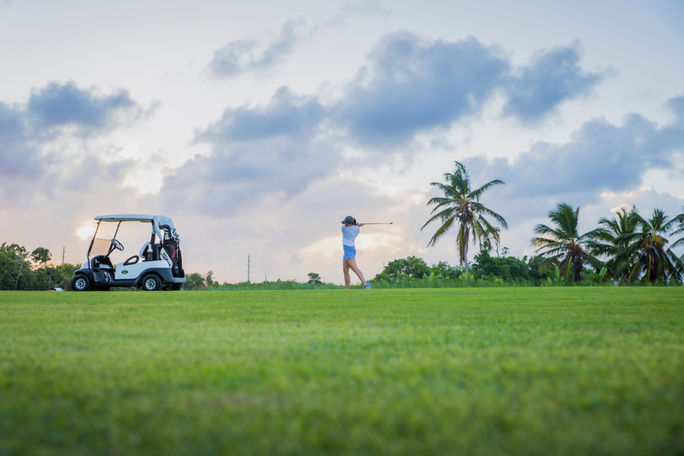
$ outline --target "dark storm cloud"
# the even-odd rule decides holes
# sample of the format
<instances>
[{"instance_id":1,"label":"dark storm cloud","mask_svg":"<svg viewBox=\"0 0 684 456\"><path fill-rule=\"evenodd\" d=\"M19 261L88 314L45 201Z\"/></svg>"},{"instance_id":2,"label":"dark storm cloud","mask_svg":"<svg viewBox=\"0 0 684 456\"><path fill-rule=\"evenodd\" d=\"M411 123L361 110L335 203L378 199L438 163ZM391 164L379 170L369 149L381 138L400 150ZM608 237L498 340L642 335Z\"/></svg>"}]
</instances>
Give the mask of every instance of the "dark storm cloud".
<instances>
[{"instance_id":1,"label":"dark storm cloud","mask_svg":"<svg viewBox=\"0 0 684 456\"><path fill-rule=\"evenodd\" d=\"M465 116L478 112L492 93L503 81L509 69L509 62L494 48L485 46L473 37L460 42L426 41L408 32L396 32L381 39L369 56L369 64L347 88L342 101L333 108L335 117L349 129L349 134L361 143L376 144L404 142L420 130L449 125Z\"/></svg>"},{"instance_id":2,"label":"dark storm cloud","mask_svg":"<svg viewBox=\"0 0 684 456\"><path fill-rule=\"evenodd\" d=\"M254 108L248 107L242 107L235 109L226 109L219 120L197 135L197 140L201 142L223 143L256 140L280 136L297 137L314 135L316 127L323 117L324 109L315 97L306 97L296 96L288 88L280 88L274 95L267 105Z\"/></svg>"},{"instance_id":3,"label":"dark storm cloud","mask_svg":"<svg viewBox=\"0 0 684 456\"><path fill-rule=\"evenodd\" d=\"M515 117L526 122L537 121L554 110L562 101L585 95L590 92L593 87L603 79L603 74L586 72L580 67L580 53L577 45L565 47L557 47L547 51L541 51L534 56L530 65L519 69L508 81L505 87L508 100L503 109L503 115Z\"/></svg>"},{"instance_id":4,"label":"dark storm cloud","mask_svg":"<svg viewBox=\"0 0 684 456\"><path fill-rule=\"evenodd\" d=\"M267 69L280 63L294 51L295 47L304 37L301 31L301 23L294 21L288 21L283 26L278 37L266 45L260 53L260 47L258 42L254 40L238 40L230 42L214 52L214 56L210 64L210 68L214 76L221 77L232 77L252 70Z\"/></svg>"},{"instance_id":5,"label":"dark storm cloud","mask_svg":"<svg viewBox=\"0 0 684 456\"><path fill-rule=\"evenodd\" d=\"M43 88L32 92L25 111L28 120L35 132L45 129L67 126L76 126L83 132L106 129L114 126L121 120L133 120L142 113L141 107L131 99L127 91L119 90L109 95L101 96L96 94L93 89L87 90L80 89L72 82L64 84L53 82Z\"/></svg>"}]
</instances>

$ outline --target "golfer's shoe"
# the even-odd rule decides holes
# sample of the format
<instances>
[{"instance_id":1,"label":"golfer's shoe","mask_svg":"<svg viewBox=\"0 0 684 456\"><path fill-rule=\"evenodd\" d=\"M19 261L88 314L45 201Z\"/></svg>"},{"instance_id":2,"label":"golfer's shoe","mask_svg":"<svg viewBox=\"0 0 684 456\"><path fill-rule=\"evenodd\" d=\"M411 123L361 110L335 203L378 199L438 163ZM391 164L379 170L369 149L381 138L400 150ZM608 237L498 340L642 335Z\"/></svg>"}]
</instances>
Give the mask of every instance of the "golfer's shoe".
<instances>
[{"instance_id":1,"label":"golfer's shoe","mask_svg":"<svg viewBox=\"0 0 684 456\"><path fill-rule=\"evenodd\" d=\"M371 289L371 283L369 282L367 282L364 288L365 289Z\"/></svg>"}]
</instances>

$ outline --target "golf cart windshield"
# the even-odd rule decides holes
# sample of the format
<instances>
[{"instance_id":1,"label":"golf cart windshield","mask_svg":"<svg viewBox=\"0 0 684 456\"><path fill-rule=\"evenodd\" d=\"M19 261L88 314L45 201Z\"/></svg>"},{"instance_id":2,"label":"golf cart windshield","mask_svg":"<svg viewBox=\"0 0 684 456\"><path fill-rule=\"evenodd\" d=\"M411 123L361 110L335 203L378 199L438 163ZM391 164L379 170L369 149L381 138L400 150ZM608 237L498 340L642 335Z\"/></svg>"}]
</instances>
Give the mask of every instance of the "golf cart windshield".
<instances>
[{"instance_id":1,"label":"golf cart windshield","mask_svg":"<svg viewBox=\"0 0 684 456\"><path fill-rule=\"evenodd\" d=\"M90 251L90 256L107 255L110 251L112 241L115 237L117 232L118 224L114 223L99 223L92 244Z\"/></svg>"},{"instance_id":2,"label":"golf cart windshield","mask_svg":"<svg viewBox=\"0 0 684 456\"><path fill-rule=\"evenodd\" d=\"M90 257L102 255L116 258L122 256L124 251L127 255L130 252L137 252L142 244L150 240L151 225L149 222L143 223L130 223L114 222L106 220L101 220L98 227L90 249Z\"/></svg>"},{"instance_id":3,"label":"golf cart windshield","mask_svg":"<svg viewBox=\"0 0 684 456\"><path fill-rule=\"evenodd\" d=\"M111 239L101 239L95 238L93 242L90 253L91 256L106 255L109 253L109 249L111 245Z\"/></svg>"}]
</instances>

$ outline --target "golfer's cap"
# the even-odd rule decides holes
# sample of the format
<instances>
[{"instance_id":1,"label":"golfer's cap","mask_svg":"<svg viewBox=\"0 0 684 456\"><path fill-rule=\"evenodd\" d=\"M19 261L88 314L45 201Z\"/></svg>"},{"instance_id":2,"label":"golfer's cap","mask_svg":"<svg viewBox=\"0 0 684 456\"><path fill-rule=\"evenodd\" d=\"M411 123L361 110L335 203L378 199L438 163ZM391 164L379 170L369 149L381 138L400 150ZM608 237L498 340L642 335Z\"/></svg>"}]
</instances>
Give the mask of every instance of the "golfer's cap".
<instances>
[{"instance_id":1,"label":"golfer's cap","mask_svg":"<svg viewBox=\"0 0 684 456\"><path fill-rule=\"evenodd\" d=\"M346 216L344 220L340 223L344 224L348 224L346 223L353 224L355 220L352 216Z\"/></svg>"}]
</instances>

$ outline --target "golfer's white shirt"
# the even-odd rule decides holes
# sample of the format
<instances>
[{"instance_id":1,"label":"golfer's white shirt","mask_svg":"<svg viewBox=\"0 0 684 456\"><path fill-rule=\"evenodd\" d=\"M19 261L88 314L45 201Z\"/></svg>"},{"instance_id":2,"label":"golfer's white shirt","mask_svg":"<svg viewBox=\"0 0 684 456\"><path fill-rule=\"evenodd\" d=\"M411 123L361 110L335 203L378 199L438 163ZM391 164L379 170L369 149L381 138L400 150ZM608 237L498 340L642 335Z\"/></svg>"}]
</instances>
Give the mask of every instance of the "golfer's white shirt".
<instances>
[{"instance_id":1,"label":"golfer's white shirt","mask_svg":"<svg viewBox=\"0 0 684 456\"><path fill-rule=\"evenodd\" d=\"M360 231L360 227L355 225L349 226L341 226L343 238L343 245L350 246L354 246L355 237L356 238Z\"/></svg>"}]
</instances>

